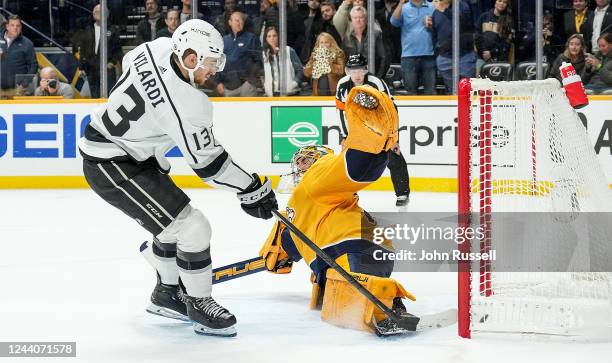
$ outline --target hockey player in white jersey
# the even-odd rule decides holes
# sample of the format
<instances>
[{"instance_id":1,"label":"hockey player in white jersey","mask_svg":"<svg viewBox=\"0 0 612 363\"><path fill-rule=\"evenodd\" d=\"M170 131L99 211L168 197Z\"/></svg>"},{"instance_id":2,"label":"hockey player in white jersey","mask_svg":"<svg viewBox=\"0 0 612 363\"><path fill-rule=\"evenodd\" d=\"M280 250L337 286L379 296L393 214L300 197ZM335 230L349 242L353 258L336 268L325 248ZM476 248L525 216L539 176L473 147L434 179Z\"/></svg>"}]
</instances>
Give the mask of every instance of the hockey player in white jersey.
<instances>
[{"instance_id":1,"label":"hockey player in white jersey","mask_svg":"<svg viewBox=\"0 0 612 363\"><path fill-rule=\"evenodd\" d=\"M277 209L277 202L269 180L262 182L257 174L249 174L234 162L213 134L212 105L205 94L195 88L217 72L223 69L225 61L222 38L212 25L202 20L190 20L179 26L171 38L162 38L140 45L125 55L123 62L124 72L111 92L107 103L94 111L78 147L84 159L84 174L91 188L105 200L134 219L154 236L152 244L144 243L140 250L157 272L158 282L152 294L149 312L169 317L193 321L196 333L227 336L235 335L235 317L211 297L211 261L209 245L211 236L211 226L202 212L192 206L187 195L175 185L167 174L171 166L164 155L176 145L197 175L209 184L236 192L243 209L252 216L267 219L272 217L271 210Z\"/></svg>"}]
</instances>

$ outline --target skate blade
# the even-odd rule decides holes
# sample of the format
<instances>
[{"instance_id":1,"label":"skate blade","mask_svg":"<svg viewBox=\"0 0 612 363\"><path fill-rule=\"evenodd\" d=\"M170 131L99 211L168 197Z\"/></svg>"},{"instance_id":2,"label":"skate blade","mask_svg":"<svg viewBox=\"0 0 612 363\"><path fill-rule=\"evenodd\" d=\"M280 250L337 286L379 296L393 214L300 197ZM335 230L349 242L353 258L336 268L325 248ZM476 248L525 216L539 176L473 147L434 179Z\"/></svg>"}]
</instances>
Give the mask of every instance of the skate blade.
<instances>
[{"instance_id":1,"label":"skate blade","mask_svg":"<svg viewBox=\"0 0 612 363\"><path fill-rule=\"evenodd\" d=\"M190 321L188 317L170 309L156 305L152 303L147 307L146 311L152 314L169 318L184 321Z\"/></svg>"},{"instance_id":2,"label":"skate blade","mask_svg":"<svg viewBox=\"0 0 612 363\"><path fill-rule=\"evenodd\" d=\"M237 335L237 332L234 325L226 328L218 329L214 329L203 325L193 321L194 332L201 335L217 336L226 337L233 337Z\"/></svg>"}]
</instances>

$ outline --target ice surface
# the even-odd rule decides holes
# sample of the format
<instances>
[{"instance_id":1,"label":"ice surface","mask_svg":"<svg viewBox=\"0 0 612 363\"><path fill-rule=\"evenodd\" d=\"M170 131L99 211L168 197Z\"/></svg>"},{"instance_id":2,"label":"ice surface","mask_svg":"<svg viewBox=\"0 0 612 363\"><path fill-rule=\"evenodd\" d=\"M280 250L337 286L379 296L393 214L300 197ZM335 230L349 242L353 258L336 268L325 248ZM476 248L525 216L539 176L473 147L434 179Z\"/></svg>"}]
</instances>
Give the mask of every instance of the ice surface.
<instances>
[{"instance_id":1,"label":"ice surface","mask_svg":"<svg viewBox=\"0 0 612 363\"><path fill-rule=\"evenodd\" d=\"M368 333L338 328L321 322L318 312L308 310L310 292L309 273L304 263L298 263L291 274L282 276L261 273L214 286L213 296L237 316L238 337L224 338L196 336L188 324L152 315L145 312L155 280L154 272L138 253L139 244L150 237L139 225L108 205L89 190L2 190L0 197L0 341L77 341L77 358L47 358L53 362L311 362L501 362L611 362L612 342L579 342L566 338L525 335L495 335L466 340L457 337L456 325L407 337L382 339ZM255 256L273 221L256 220L242 213L234 194L221 190L187 190L195 205L205 213L213 225L212 253L214 267ZM418 315L440 311L456 306L456 274L439 273L400 273L393 275L419 299L407 305L410 311ZM412 193L409 211L455 211L456 199L454 194L430 193ZM387 192L361 192L361 204L369 211L394 211L394 194ZM44 362L39 358L12 360L0 358L0 362ZM285 195L280 197L281 206L287 201Z\"/></svg>"}]
</instances>

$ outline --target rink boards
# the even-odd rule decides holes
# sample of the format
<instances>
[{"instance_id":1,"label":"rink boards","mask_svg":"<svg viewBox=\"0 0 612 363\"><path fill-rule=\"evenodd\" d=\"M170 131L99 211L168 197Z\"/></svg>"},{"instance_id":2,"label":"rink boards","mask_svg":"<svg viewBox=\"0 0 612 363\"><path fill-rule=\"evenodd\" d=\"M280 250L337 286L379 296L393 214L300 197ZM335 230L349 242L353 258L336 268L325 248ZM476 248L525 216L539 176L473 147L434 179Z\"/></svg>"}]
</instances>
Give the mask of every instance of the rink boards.
<instances>
[{"instance_id":1,"label":"rink boards","mask_svg":"<svg viewBox=\"0 0 612 363\"><path fill-rule=\"evenodd\" d=\"M305 145L326 144L339 151L339 121L333 97L288 97L284 98L214 98L214 134L216 139L223 144L234 160L242 167L271 177L275 181L289 170L289 160L294 151ZM104 104L104 100L35 100L21 101L0 101L0 188L63 188L86 187L77 142L90 118L91 110ZM456 192L457 121L456 97L396 97L400 119L400 144L409 166L412 191ZM578 111L580 118L587 126L588 134L606 174L609 184L612 184L612 97L593 96L589 106ZM167 153L172 165L171 175L181 187L201 187L205 186L193 173L176 149ZM377 190L393 190L388 173L370 188Z\"/></svg>"}]
</instances>

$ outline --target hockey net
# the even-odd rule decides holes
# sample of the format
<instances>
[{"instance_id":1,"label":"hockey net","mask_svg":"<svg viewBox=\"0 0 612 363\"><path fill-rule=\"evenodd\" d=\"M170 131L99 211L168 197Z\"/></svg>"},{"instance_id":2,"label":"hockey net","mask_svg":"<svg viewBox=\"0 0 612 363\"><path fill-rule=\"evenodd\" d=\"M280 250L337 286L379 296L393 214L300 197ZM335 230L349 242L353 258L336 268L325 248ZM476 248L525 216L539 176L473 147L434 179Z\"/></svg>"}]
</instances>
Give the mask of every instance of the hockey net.
<instances>
[{"instance_id":1,"label":"hockey net","mask_svg":"<svg viewBox=\"0 0 612 363\"><path fill-rule=\"evenodd\" d=\"M612 195L585 128L575 111L570 106L557 80L514 82L495 82L479 79L461 81L459 99L458 173L459 185L458 202L460 222L463 226L480 226L484 228L482 238L461 245L462 250L486 252L496 248L496 237L503 232L496 229L495 214L510 212L561 212L571 217L574 213L611 211ZM590 328L610 327L612 293L610 289L611 274L607 272L583 272L579 267L589 264L589 254L573 254L567 270L559 270L554 236L549 240L522 248L520 253L512 252L524 259L542 255L528 248L549 248L546 272L497 270L497 261L475 261L461 263L459 275L459 335L469 338L473 332L507 332L581 335Z\"/></svg>"}]
</instances>

